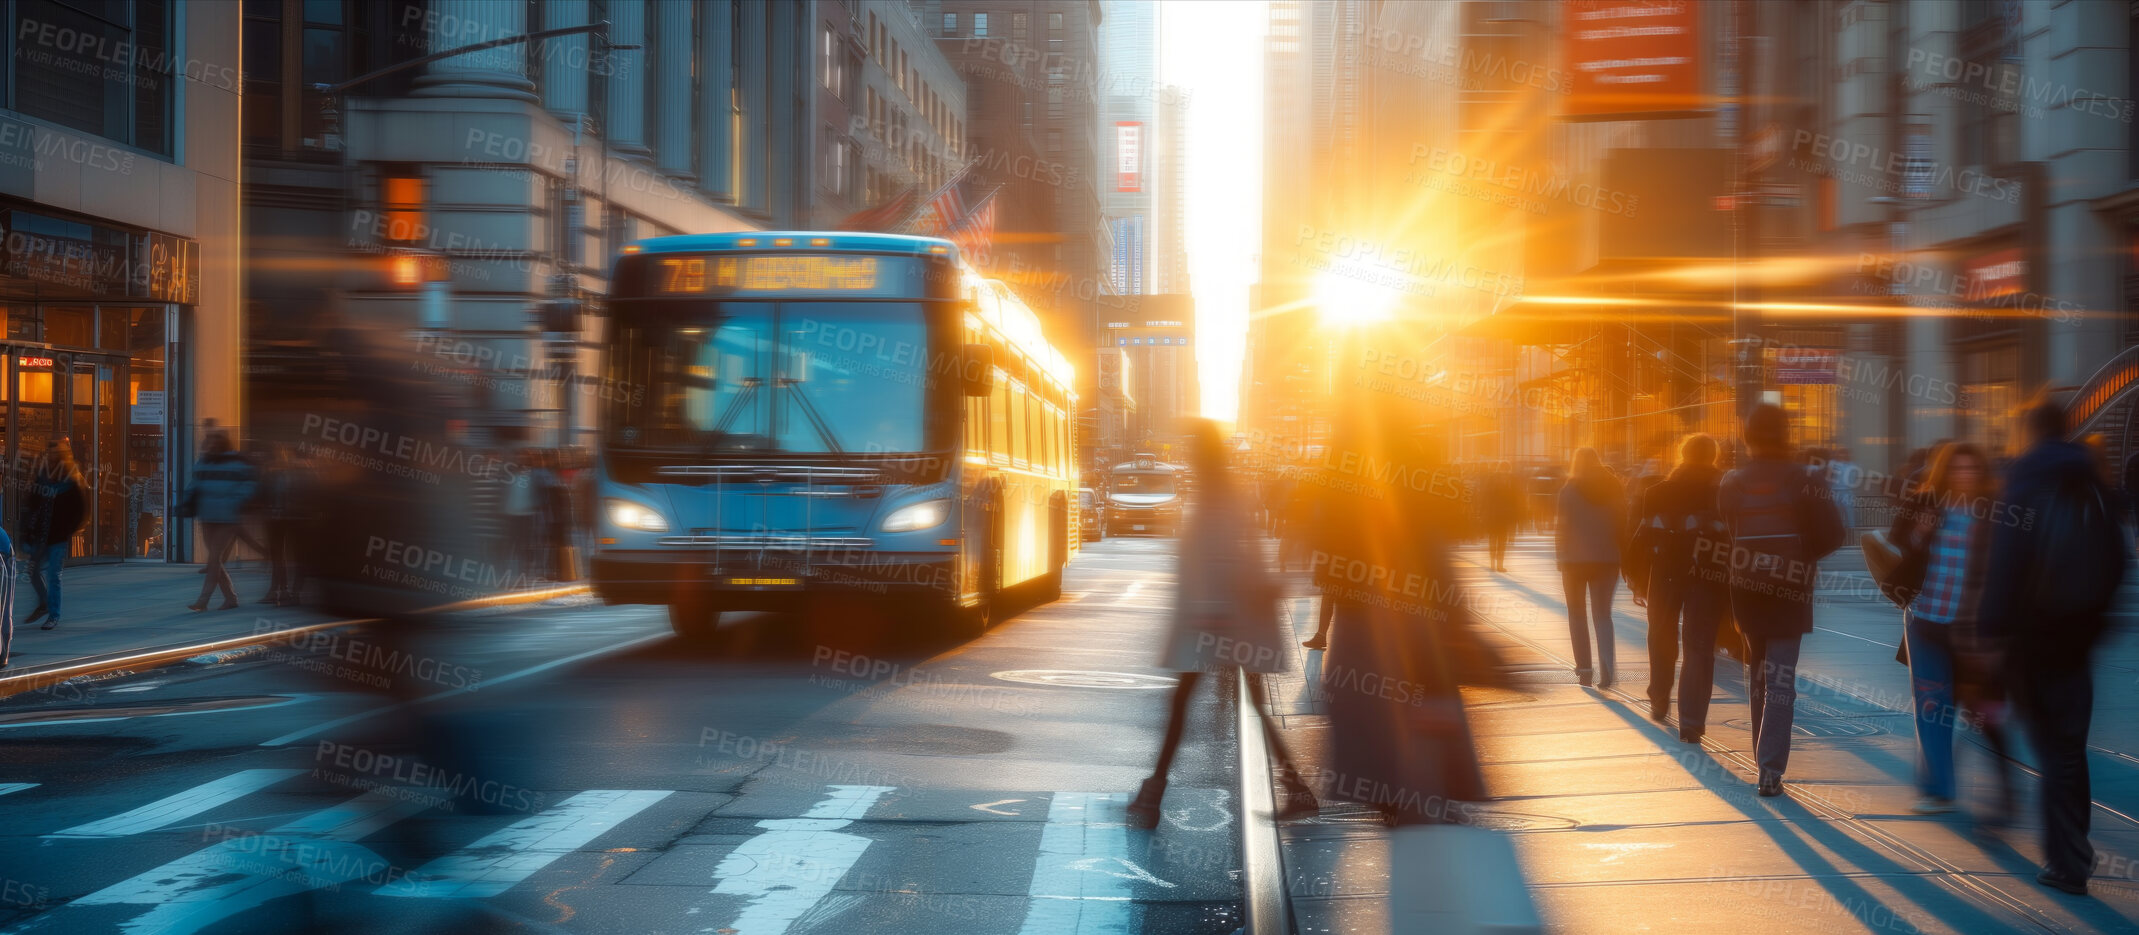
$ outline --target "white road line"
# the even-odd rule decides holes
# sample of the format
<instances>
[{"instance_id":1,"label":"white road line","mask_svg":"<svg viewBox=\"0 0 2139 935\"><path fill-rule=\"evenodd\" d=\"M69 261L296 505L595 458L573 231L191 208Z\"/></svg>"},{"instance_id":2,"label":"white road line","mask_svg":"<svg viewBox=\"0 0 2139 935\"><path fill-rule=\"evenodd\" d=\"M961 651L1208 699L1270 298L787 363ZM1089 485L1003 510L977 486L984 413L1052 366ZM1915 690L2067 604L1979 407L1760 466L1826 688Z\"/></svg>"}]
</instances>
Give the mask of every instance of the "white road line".
<instances>
[{"instance_id":1,"label":"white road line","mask_svg":"<svg viewBox=\"0 0 2139 935\"><path fill-rule=\"evenodd\" d=\"M186 935L207 930L222 920L281 897L356 880L385 880L391 877L391 863L353 841L427 807L428 803L405 801L373 790L342 804L303 817L263 834L230 838L79 899L68 905L145 905L153 907L120 925L130 935Z\"/></svg>"},{"instance_id":2,"label":"white road line","mask_svg":"<svg viewBox=\"0 0 2139 935\"><path fill-rule=\"evenodd\" d=\"M545 663L495 678L486 679L479 683L404 702L379 707L296 731L261 743L262 747L280 747L319 733L406 707L435 701L522 678L595 656L617 652L649 641L671 637L668 632L658 632L617 644L602 647Z\"/></svg>"},{"instance_id":3,"label":"white road line","mask_svg":"<svg viewBox=\"0 0 2139 935\"><path fill-rule=\"evenodd\" d=\"M18 783L0 783L0 795L5 795L38 787L40 783Z\"/></svg>"},{"instance_id":4,"label":"white road line","mask_svg":"<svg viewBox=\"0 0 2139 935\"><path fill-rule=\"evenodd\" d=\"M249 769L232 774L111 817L65 829L46 836L61 838L93 838L120 837L152 831L208 811L305 771L297 769Z\"/></svg>"},{"instance_id":5,"label":"white road line","mask_svg":"<svg viewBox=\"0 0 2139 935\"><path fill-rule=\"evenodd\" d=\"M1128 845L1125 793L1057 792L1052 799L1030 887L1030 902L1021 935L1131 935L1135 913L1128 900L1133 896L1129 883L1137 874L1122 872Z\"/></svg>"},{"instance_id":6,"label":"white road line","mask_svg":"<svg viewBox=\"0 0 2139 935\"><path fill-rule=\"evenodd\" d=\"M582 846L674 792L670 790L595 790L582 792L537 815L514 824L413 871L405 878L378 889L375 895L418 898L479 898L500 895L551 863Z\"/></svg>"},{"instance_id":7,"label":"white road line","mask_svg":"<svg viewBox=\"0 0 2139 935\"><path fill-rule=\"evenodd\" d=\"M834 785L828 796L798 819L767 819L756 823L767 831L750 839L723 858L715 871L717 884L712 894L743 896L748 901L734 921L714 929L746 935L775 935L786 932L796 920L826 897L869 847L870 838L838 831L863 816L891 786Z\"/></svg>"}]
</instances>

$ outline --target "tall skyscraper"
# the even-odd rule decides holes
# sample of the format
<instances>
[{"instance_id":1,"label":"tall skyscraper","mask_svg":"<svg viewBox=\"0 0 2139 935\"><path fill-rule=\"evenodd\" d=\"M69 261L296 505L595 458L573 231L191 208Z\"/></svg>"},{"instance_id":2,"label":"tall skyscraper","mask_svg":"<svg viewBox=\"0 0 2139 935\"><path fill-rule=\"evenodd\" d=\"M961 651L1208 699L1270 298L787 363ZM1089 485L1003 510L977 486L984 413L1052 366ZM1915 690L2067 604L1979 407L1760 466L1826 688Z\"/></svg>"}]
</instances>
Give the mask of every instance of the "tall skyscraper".
<instances>
[{"instance_id":1,"label":"tall skyscraper","mask_svg":"<svg viewBox=\"0 0 2139 935\"><path fill-rule=\"evenodd\" d=\"M1155 179L1152 173L1157 114L1158 5L1144 0L1110 0L1105 5L1105 18L1099 30L1099 67L1094 89L1099 107L1099 130L1103 167L1099 181L1100 205L1115 238L1108 276L1118 294L1143 294L1156 292L1151 260Z\"/></svg>"},{"instance_id":2,"label":"tall skyscraper","mask_svg":"<svg viewBox=\"0 0 2139 935\"><path fill-rule=\"evenodd\" d=\"M1156 129L1151 145L1151 164L1153 168L1153 222L1150 226L1150 267L1155 293L1190 293L1187 262L1186 189L1188 103L1185 89L1172 85L1163 85L1157 95Z\"/></svg>"}]
</instances>

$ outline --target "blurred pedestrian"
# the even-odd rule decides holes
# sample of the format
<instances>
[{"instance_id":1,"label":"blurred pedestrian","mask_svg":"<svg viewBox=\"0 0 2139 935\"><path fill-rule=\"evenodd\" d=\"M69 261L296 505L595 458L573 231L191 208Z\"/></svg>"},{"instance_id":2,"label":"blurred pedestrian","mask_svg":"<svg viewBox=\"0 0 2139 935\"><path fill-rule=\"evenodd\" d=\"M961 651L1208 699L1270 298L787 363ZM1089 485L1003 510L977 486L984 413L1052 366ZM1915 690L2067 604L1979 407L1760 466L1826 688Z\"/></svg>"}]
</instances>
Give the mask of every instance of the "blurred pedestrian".
<instances>
[{"instance_id":1,"label":"blurred pedestrian","mask_svg":"<svg viewBox=\"0 0 2139 935\"><path fill-rule=\"evenodd\" d=\"M265 527L266 555L271 571L269 590L259 602L283 607L298 603L302 584L302 565L297 554L306 525L306 511L311 504L312 480L310 466L302 461L287 444L277 444L271 447L266 469L260 479L257 498Z\"/></svg>"},{"instance_id":2,"label":"blurred pedestrian","mask_svg":"<svg viewBox=\"0 0 2139 935\"><path fill-rule=\"evenodd\" d=\"M2012 792L2003 725L2004 692L1996 665L1997 649L1983 636L1977 620L1988 569L1996 490L1986 453L1974 443L1956 442L1943 447L1928 467L1925 483L1897 516L1887 538L1902 556L1892 585L1904 607L1905 657L1910 668L1919 752L1917 767L1918 799L1912 809L1921 815L1952 812L1957 794L1953 741L1955 717L1961 705L1976 714L2000 771L2001 817L2011 809Z\"/></svg>"},{"instance_id":3,"label":"blurred pedestrian","mask_svg":"<svg viewBox=\"0 0 2139 935\"><path fill-rule=\"evenodd\" d=\"M1493 467L1482 482L1480 512L1488 540L1489 562L1492 571L1505 573L1507 548L1523 517L1525 499L1519 482L1509 464L1502 463Z\"/></svg>"},{"instance_id":4,"label":"blurred pedestrian","mask_svg":"<svg viewBox=\"0 0 2139 935\"><path fill-rule=\"evenodd\" d=\"M49 630L60 626L62 615L62 570L69 553L74 535L85 523L86 515L83 478L72 453L71 440L63 437L52 441L33 465L31 484L23 502L21 547L27 558L27 569L39 604L23 622L31 624L43 619L42 629Z\"/></svg>"},{"instance_id":5,"label":"blurred pedestrian","mask_svg":"<svg viewBox=\"0 0 2139 935\"><path fill-rule=\"evenodd\" d=\"M240 604L226 566L239 535L245 509L256 493L259 478L255 467L236 452L227 433L213 431L205 438L202 458L193 465L191 484L186 493L184 513L199 521L207 550L205 576L198 599L187 607L196 612L204 611L211 596L219 588L225 599L218 609L229 610Z\"/></svg>"},{"instance_id":6,"label":"blurred pedestrian","mask_svg":"<svg viewBox=\"0 0 2139 935\"><path fill-rule=\"evenodd\" d=\"M13 602L16 574L14 542L4 529L0 527L0 670L9 667L14 628Z\"/></svg>"},{"instance_id":7,"label":"blurred pedestrian","mask_svg":"<svg viewBox=\"0 0 2139 935\"><path fill-rule=\"evenodd\" d=\"M1483 800L1486 792L1458 686L1505 684L1498 657L1471 631L1471 607L1450 566L1447 501L1401 479L1433 475L1436 462L1404 431L1400 411L1351 407L1341 419L1336 450L1391 468L1377 482L1334 488L1311 563L1336 614L1318 681L1331 726L1324 795L1372 806L1392 826L1441 825L1459 820L1458 803Z\"/></svg>"},{"instance_id":8,"label":"blurred pedestrian","mask_svg":"<svg viewBox=\"0 0 2139 935\"><path fill-rule=\"evenodd\" d=\"M1170 708L1168 724L1154 770L1127 809L1131 823L1144 828L1156 827L1171 765L1185 729L1191 695L1205 673L1225 677L1237 669L1245 671L1252 702L1279 765L1287 801L1278 818L1303 817L1317 813L1319 804L1298 773L1269 707L1261 675L1286 670L1289 658L1277 612L1278 586L1267 565L1235 478L1229 475L1223 438L1215 423L1199 420L1191 432L1191 459L1199 479L1195 509L1188 514L1179 542L1175 603L1163 665L1179 673Z\"/></svg>"},{"instance_id":9,"label":"blurred pedestrian","mask_svg":"<svg viewBox=\"0 0 2139 935\"><path fill-rule=\"evenodd\" d=\"M1856 526L1855 504L1855 486L1859 480L1858 469L1851 459L1851 451L1846 448L1837 448L1831 452L1825 464L1826 476L1832 498L1845 530Z\"/></svg>"},{"instance_id":10,"label":"blurred pedestrian","mask_svg":"<svg viewBox=\"0 0 2139 935\"><path fill-rule=\"evenodd\" d=\"M1679 737L1683 742L1696 743L1703 737L1713 686L1717 634L1729 599L1723 576L1697 567L1695 556L1713 554L1724 535L1717 497L1721 473L1715 464L1720 448L1712 436L1694 433L1681 442L1678 463L1666 479L1644 494L1633 550L1648 555L1647 613L1650 678L1648 689L1651 719L1662 722L1669 711L1675 668L1683 645L1683 670L1679 678Z\"/></svg>"},{"instance_id":11,"label":"blurred pedestrian","mask_svg":"<svg viewBox=\"0 0 2139 935\"><path fill-rule=\"evenodd\" d=\"M1845 535L1824 479L1791 458L1787 418L1781 407L1761 403L1747 415L1743 433L1749 459L1724 477L1719 485L1718 508L1730 536L1728 553L1718 557L1712 550L1700 559L1727 567L1732 614L1748 642L1747 678L1754 746L1759 769L1758 790L1761 796L1779 796L1789 757L1800 643L1812 627L1818 561L1840 545Z\"/></svg>"},{"instance_id":12,"label":"blurred pedestrian","mask_svg":"<svg viewBox=\"0 0 2139 935\"><path fill-rule=\"evenodd\" d=\"M573 549L573 525L575 516L571 485L561 470L562 460L559 452L542 452L540 463L541 477L539 485L542 538L546 576L553 581L568 581L576 578L576 559Z\"/></svg>"},{"instance_id":13,"label":"blurred pedestrian","mask_svg":"<svg viewBox=\"0 0 2139 935\"><path fill-rule=\"evenodd\" d=\"M2029 447L2007 470L2002 500L2034 522L1998 522L1992 533L1989 564L1979 616L1986 634L2005 642L2016 710L2028 730L2043 778L2041 795L2044 862L2037 881L2067 893L2084 894L2095 861L2088 838L2091 798L2086 748L2094 700L2091 654L2103 631L2107 609L2132 560L2130 537L2098 477L2087 448L2066 440L2065 411L2058 403L2046 399L2027 409L2023 423Z\"/></svg>"},{"instance_id":14,"label":"blurred pedestrian","mask_svg":"<svg viewBox=\"0 0 2139 935\"><path fill-rule=\"evenodd\" d=\"M1556 560L1561 574L1576 672L1582 686L1611 687L1615 673L1615 637L1610 612L1619 577L1622 534L1622 488L1593 448L1583 447L1575 451L1569 478L1558 493L1555 530ZM1591 630L1596 642L1595 669L1592 669Z\"/></svg>"},{"instance_id":15,"label":"blurred pedestrian","mask_svg":"<svg viewBox=\"0 0 2139 935\"><path fill-rule=\"evenodd\" d=\"M536 556L539 551L541 496L539 490L537 453L530 449L523 449L514 456L518 469L509 479L504 491L502 511L511 554L509 562L515 586L531 581L538 576Z\"/></svg>"}]
</instances>

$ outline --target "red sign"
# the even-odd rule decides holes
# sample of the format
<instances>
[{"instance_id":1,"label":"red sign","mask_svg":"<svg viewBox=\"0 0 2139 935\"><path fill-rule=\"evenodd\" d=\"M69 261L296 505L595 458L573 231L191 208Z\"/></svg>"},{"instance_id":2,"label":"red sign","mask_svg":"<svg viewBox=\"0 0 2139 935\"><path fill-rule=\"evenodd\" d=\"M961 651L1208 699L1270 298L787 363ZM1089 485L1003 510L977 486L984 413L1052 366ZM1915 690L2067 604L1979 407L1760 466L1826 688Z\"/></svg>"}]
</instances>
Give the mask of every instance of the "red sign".
<instances>
[{"instance_id":1,"label":"red sign","mask_svg":"<svg viewBox=\"0 0 2139 935\"><path fill-rule=\"evenodd\" d=\"M1117 136L1117 191L1132 193L1141 192L1141 132L1142 124L1138 122L1118 122L1116 126Z\"/></svg>"},{"instance_id":2,"label":"red sign","mask_svg":"<svg viewBox=\"0 0 2139 935\"><path fill-rule=\"evenodd\" d=\"M1964 301L1975 303L1993 303L2000 299L2021 294L2027 291L2028 264L2023 249L2017 247L2004 249L1972 257L1965 262L1963 272L1966 279Z\"/></svg>"},{"instance_id":3,"label":"red sign","mask_svg":"<svg viewBox=\"0 0 2139 935\"><path fill-rule=\"evenodd\" d=\"M53 357L39 356L18 356L18 366L23 368L38 369L51 369L56 365Z\"/></svg>"},{"instance_id":4,"label":"red sign","mask_svg":"<svg viewBox=\"0 0 2139 935\"><path fill-rule=\"evenodd\" d=\"M1566 116L1589 119L1671 112L1694 114L1707 111L1713 104L1701 94L1698 66L1700 40L1696 4L1688 0L1569 0L1564 6L1565 59L1572 76Z\"/></svg>"}]
</instances>

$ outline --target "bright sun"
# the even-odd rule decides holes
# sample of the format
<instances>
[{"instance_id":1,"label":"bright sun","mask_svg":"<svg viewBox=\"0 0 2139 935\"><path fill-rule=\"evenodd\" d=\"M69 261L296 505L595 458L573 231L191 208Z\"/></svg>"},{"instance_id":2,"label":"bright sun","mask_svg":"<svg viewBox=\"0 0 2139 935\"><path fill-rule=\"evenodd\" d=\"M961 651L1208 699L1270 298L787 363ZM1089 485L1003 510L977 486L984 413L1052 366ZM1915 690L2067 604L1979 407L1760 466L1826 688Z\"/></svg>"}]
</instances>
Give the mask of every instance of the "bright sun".
<instances>
[{"instance_id":1,"label":"bright sun","mask_svg":"<svg viewBox=\"0 0 2139 935\"><path fill-rule=\"evenodd\" d=\"M1321 319L1328 324L1343 326L1365 325L1388 320L1392 315L1397 298L1394 292L1386 288L1340 272L1326 271L1318 276L1313 287L1312 298Z\"/></svg>"}]
</instances>

